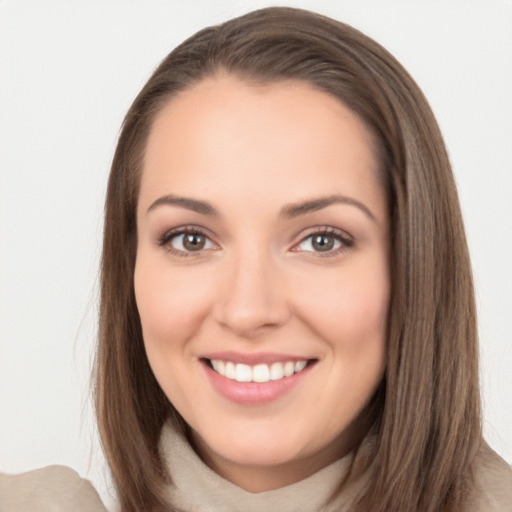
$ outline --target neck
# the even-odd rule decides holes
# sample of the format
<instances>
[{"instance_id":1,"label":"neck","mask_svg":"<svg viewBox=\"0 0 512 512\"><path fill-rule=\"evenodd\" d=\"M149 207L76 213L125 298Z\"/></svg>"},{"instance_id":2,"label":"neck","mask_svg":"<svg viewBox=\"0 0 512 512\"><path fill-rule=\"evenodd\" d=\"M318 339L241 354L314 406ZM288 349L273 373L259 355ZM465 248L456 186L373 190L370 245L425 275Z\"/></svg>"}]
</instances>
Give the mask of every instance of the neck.
<instances>
[{"instance_id":1,"label":"neck","mask_svg":"<svg viewBox=\"0 0 512 512\"><path fill-rule=\"evenodd\" d=\"M284 487L305 479L341 457L333 456L328 460L318 454L314 456L286 463L268 466L260 466L245 464L239 464L228 460L217 454L213 454L198 447L199 443L195 443L197 453L208 466L220 476L239 487L251 493L259 493Z\"/></svg>"},{"instance_id":2,"label":"neck","mask_svg":"<svg viewBox=\"0 0 512 512\"><path fill-rule=\"evenodd\" d=\"M197 433L191 432L189 436L189 442L205 464L223 478L246 491L253 493L259 493L284 487L295 483L309 477L352 451L361 441L368 430L366 422L367 418L360 417L347 428L342 434L320 450L310 455L290 461L273 465L255 465L239 463L225 458L219 454L212 451Z\"/></svg>"}]
</instances>

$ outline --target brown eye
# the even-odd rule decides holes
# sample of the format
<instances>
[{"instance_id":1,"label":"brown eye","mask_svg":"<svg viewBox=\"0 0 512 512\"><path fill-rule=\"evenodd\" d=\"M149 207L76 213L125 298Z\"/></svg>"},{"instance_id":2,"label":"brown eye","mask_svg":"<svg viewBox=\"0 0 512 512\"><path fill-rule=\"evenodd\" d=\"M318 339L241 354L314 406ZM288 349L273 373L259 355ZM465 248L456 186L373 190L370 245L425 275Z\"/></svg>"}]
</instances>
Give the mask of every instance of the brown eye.
<instances>
[{"instance_id":1,"label":"brown eye","mask_svg":"<svg viewBox=\"0 0 512 512\"><path fill-rule=\"evenodd\" d=\"M197 251L203 249L206 243L206 236L199 234L192 233L188 234L183 234L183 246L185 250L192 251Z\"/></svg>"},{"instance_id":2,"label":"brown eye","mask_svg":"<svg viewBox=\"0 0 512 512\"><path fill-rule=\"evenodd\" d=\"M335 244L335 240L333 236L322 234L312 236L311 245L315 251L322 252L330 251L334 248Z\"/></svg>"},{"instance_id":3,"label":"brown eye","mask_svg":"<svg viewBox=\"0 0 512 512\"><path fill-rule=\"evenodd\" d=\"M309 252L329 252L340 248L344 244L340 237L326 233L317 233L307 237L300 243L298 247L300 251Z\"/></svg>"},{"instance_id":4,"label":"brown eye","mask_svg":"<svg viewBox=\"0 0 512 512\"><path fill-rule=\"evenodd\" d=\"M170 248L178 253L183 253L198 252L207 249L213 249L215 246L211 240L205 235L199 232L182 232L173 235L162 241L161 245L168 245Z\"/></svg>"},{"instance_id":5,"label":"brown eye","mask_svg":"<svg viewBox=\"0 0 512 512\"><path fill-rule=\"evenodd\" d=\"M340 254L344 251L353 246L353 241L349 236L338 230L334 231L330 227L328 231L320 230L309 235L302 239L301 242L292 249L295 252L306 252L319 255L332 256Z\"/></svg>"}]
</instances>

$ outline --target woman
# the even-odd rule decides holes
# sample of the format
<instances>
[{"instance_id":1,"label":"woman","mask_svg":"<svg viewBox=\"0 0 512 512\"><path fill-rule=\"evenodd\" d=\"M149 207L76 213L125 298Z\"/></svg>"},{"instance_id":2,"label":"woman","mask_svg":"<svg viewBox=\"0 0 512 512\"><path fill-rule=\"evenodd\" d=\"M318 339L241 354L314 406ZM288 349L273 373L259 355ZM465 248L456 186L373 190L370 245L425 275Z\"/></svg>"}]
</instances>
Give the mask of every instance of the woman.
<instances>
[{"instance_id":1,"label":"woman","mask_svg":"<svg viewBox=\"0 0 512 512\"><path fill-rule=\"evenodd\" d=\"M424 97L402 67L381 47L350 27L305 11L277 8L261 10L198 33L171 53L150 78L126 116L113 163L106 203L96 401L100 432L122 510L297 510L412 511L507 510L511 502L512 472L484 443L481 435L474 298L468 256L455 187L440 132Z\"/></svg>"}]
</instances>

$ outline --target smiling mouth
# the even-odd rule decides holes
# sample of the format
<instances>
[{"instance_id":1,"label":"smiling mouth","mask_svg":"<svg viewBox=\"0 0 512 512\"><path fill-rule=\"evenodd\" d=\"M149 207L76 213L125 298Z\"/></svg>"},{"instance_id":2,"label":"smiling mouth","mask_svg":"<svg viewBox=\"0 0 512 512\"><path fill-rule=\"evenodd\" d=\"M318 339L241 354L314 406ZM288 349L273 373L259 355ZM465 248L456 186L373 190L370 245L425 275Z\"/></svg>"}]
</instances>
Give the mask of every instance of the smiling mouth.
<instances>
[{"instance_id":1,"label":"smiling mouth","mask_svg":"<svg viewBox=\"0 0 512 512\"><path fill-rule=\"evenodd\" d=\"M271 364L261 364L251 365L216 359L202 358L203 362L219 375L231 380L243 383L263 383L282 380L301 372L306 368L316 363L317 359L307 359L296 361L275 362Z\"/></svg>"}]
</instances>

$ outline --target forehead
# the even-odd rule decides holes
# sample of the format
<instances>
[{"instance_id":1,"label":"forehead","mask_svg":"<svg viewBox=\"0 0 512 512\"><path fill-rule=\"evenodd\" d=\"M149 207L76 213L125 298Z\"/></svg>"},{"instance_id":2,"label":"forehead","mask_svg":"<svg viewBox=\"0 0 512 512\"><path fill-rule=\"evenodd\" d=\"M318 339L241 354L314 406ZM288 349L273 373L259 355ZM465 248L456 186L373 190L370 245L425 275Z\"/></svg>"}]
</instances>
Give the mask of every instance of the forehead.
<instances>
[{"instance_id":1,"label":"forehead","mask_svg":"<svg viewBox=\"0 0 512 512\"><path fill-rule=\"evenodd\" d=\"M379 164L375 156L372 134L358 116L337 99L302 82L294 81L261 85L251 84L229 75L222 75L206 79L176 96L159 112L153 124L146 147L141 186L141 199L161 193L177 193L190 194L191 187L198 196L233 191L240 195L269 194L272 184L278 184L282 197L313 193L312 186L319 194L332 193L331 189L337 186L354 191L370 183L376 184Z\"/></svg>"}]
</instances>

